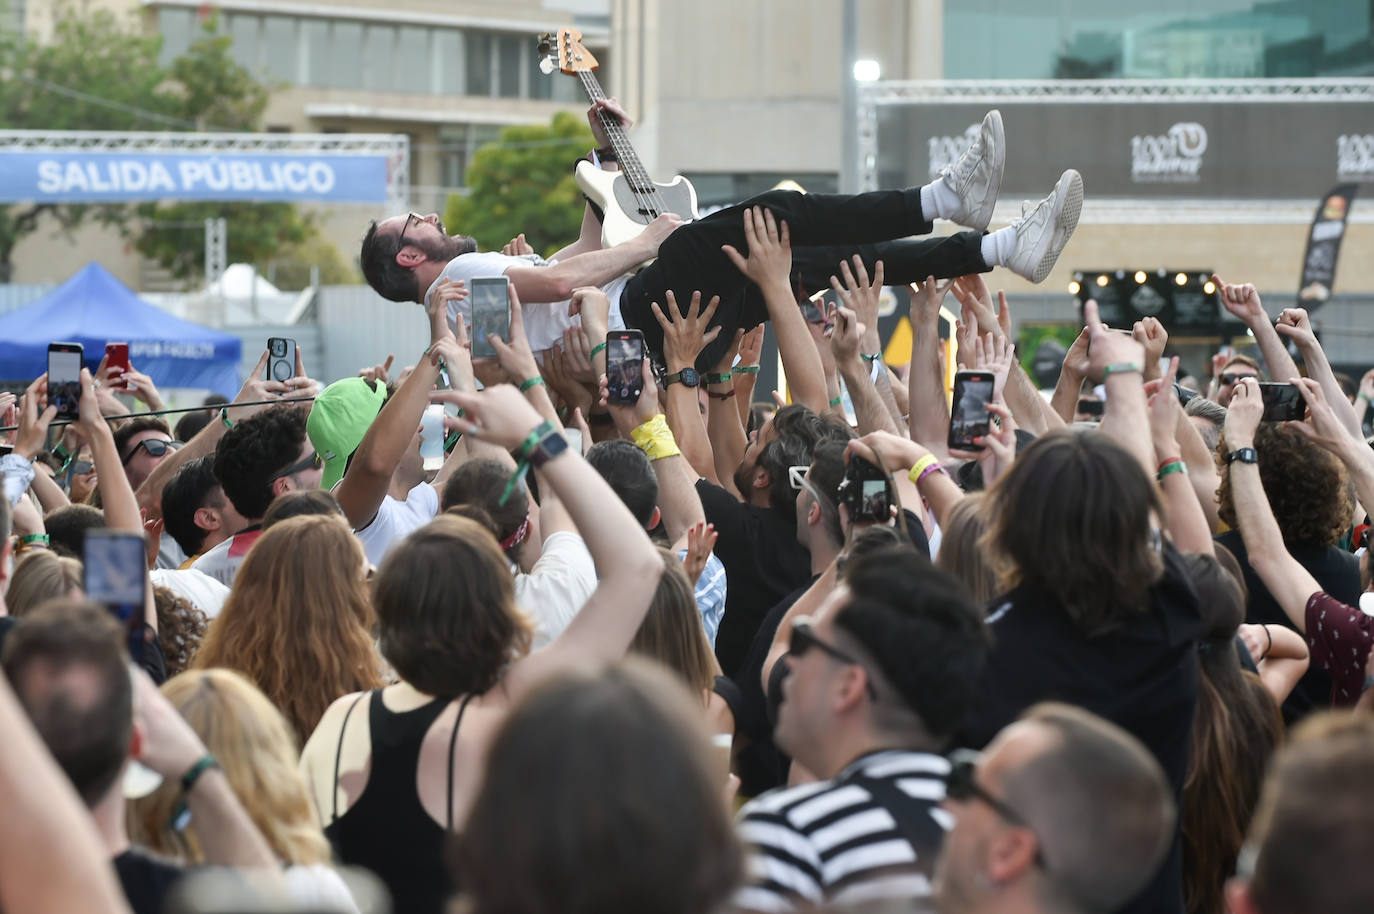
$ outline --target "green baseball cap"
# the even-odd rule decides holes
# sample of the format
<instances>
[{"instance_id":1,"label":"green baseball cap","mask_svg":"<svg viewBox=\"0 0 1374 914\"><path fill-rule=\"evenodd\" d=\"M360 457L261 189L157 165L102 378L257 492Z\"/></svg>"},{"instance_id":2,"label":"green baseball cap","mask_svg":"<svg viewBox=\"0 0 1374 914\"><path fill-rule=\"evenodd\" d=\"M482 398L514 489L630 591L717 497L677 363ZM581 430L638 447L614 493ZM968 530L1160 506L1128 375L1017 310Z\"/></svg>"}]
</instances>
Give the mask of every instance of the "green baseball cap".
<instances>
[{"instance_id":1,"label":"green baseball cap","mask_svg":"<svg viewBox=\"0 0 1374 914\"><path fill-rule=\"evenodd\" d=\"M379 413L386 398L385 385L375 385L360 377L344 379L331 384L318 394L311 408L307 422L307 433L313 447L323 462L322 488L329 491L342 479L348 459L361 443L368 429Z\"/></svg>"}]
</instances>

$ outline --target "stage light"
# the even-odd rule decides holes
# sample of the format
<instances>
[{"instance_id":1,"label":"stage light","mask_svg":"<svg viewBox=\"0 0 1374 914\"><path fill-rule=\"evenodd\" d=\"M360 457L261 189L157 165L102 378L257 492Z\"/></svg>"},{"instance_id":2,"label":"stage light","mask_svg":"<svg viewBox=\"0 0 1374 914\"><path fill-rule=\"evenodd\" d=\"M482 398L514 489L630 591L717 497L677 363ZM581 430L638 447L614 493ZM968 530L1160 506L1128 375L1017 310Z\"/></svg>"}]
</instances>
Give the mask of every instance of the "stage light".
<instances>
[{"instance_id":1,"label":"stage light","mask_svg":"<svg viewBox=\"0 0 1374 914\"><path fill-rule=\"evenodd\" d=\"M1181 273L1176 274L1175 279L1176 284L1180 286L1184 286L1188 283L1188 278L1186 274L1179 272Z\"/></svg>"},{"instance_id":2,"label":"stage light","mask_svg":"<svg viewBox=\"0 0 1374 914\"><path fill-rule=\"evenodd\" d=\"M1081 284L1077 281L1071 281L1068 285L1068 290L1071 295L1078 295L1081 289Z\"/></svg>"},{"instance_id":3,"label":"stage light","mask_svg":"<svg viewBox=\"0 0 1374 914\"><path fill-rule=\"evenodd\" d=\"M863 59L854 61L853 70L853 75L855 80L861 82L870 82L877 81L880 77L881 71L879 61L868 59Z\"/></svg>"},{"instance_id":4,"label":"stage light","mask_svg":"<svg viewBox=\"0 0 1374 914\"><path fill-rule=\"evenodd\" d=\"M1134 275L1135 282L1138 284L1143 284L1146 280L1146 273L1143 271L1137 271Z\"/></svg>"},{"instance_id":5,"label":"stage light","mask_svg":"<svg viewBox=\"0 0 1374 914\"><path fill-rule=\"evenodd\" d=\"M1203 285L1203 289L1205 293L1209 295L1214 293L1216 291L1216 287L1214 283L1209 280Z\"/></svg>"},{"instance_id":6,"label":"stage light","mask_svg":"<svg viewBox=\"0 0 1374 914\"><path fill-rule=\"evenodd\" d=\"M1104 287L1108 285L1109 279L1107 275L1101 273L1096 280L1096 284L1100 287Z\"/></svg>"}]
</instances>

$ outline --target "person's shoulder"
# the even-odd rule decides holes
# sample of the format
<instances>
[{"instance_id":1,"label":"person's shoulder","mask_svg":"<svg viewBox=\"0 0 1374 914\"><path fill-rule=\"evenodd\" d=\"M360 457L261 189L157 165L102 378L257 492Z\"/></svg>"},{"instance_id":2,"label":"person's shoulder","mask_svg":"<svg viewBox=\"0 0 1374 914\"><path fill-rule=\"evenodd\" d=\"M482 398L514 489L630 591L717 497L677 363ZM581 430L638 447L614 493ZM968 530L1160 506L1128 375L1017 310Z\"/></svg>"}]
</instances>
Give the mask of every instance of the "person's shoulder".
<instances>
[{"instance_id":1,"label":"person's shoulder","mask_svg":"<svg viewBox=\"0 0 1374 914\"><path fill-rule=\"evenodd\" d=\"M740 810L739 819L742 823L749 820L774 819L786 819L788 813L796 806L833 790L836 786L833 781L826 780L788 787L780 787L762 794L749 802Z\"/></svg>"},{"instance_id":2,"label":"person's shoulder","mask_svg":"<svg viewBox=\"0 0 1374 914\"><path fill-rule=\"evenodd\" d=\"M457 256L449 261L443 272L444 276L451 279L469 279L481 277L498 277L504 275L507 270L513 266L530 265L529 261L497 252L470 252Z\"/></svg>"}]
</instances>

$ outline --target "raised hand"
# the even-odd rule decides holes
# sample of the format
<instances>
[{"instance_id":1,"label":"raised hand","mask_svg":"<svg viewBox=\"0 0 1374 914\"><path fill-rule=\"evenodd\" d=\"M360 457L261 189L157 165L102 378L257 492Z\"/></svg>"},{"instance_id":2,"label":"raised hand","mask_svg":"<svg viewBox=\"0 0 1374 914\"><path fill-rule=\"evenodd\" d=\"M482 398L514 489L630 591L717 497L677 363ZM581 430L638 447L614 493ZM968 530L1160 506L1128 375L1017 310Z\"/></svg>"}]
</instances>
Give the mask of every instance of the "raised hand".
<instances>
[{"instance_id":1,"label":"raised hand","mask_svg":"<svg viewBox=\"0 0 1374 914\"><path fill-rule=\"evenodd\" d=\"M747 259L732 245L723 245L722 250L741 273L761 286L770 281L788 283L792 260L790 246L790 233L785 221L778 224L770 210L755 205L745 210L743 217L743 226L748 249Z\"/></svg>"},{"instance_id":2,"label":"raised hand","mask_svg":"<svg viewBox=\"0 0 1374 914\"><path fill-rule=\"evenodd\" d=\"M47 377L46 373L31 383L20 401L19 417L13 453L31 461L43 448L51 422L57 417L57 407L46 403ZM87 409L86 387L90 384L89 371L82 369L83 394L79 408L83 416ZM95 412L96 421L103 421L99 419L99 410L92 395L89 408Z\"/></svg>"},{"instance_id":3,"label":"raised hand","mask_svg":"<svg viewBox=\"0 0 1374 914\"><path fill-rule=\"evenodd\" d=\"M665 295L672 318L667 318L657 302L651 303L651 309L663 329L664 339L664 358L670 372L675 372L694 365L697 355L718 336L721 330L719 326L708 328L720 302L719 296L713 296L703 312L700 307L701 295L699 291L694 292L685 316L680 310L673 292L669 289Z\"/></svg>"},{"instance_id":4,"label":"raised hand","mask_svg":"<svg viewBox=\"0 0 1374 914\"><path fill-rule=\"evenodd\" d=\"M1162 461L1179 456L1176 438L1179 414L1183 411L1174 389L1180 359L1176 356L1170 360L1168 368L1162 378L1147 382L1144 389L1147 395L1151 433L1157 460Z\"/></svg>"},{"instance_id":5,"label":"raised hand","mask_svg":"<svg viewBox=\"0 0 1374 914\"><path fill-rule=\"evenodd\" d=\"M1281 311L1276 321L1276 331L1281 335L1293 341L1300 349L1316 345L1317 341L1307 311L1301 308L1289 308Z\"/></svg>"},{"instance_id":6,"label":"raised hand","mask_svg":"<svg viewBox=\"0 0 1374 914\"><path fill-rule=\"evenodd\" d=\"M741 341L739 352L741 366L752 367L760 364L765 324L760 324L746 333Z\"/></svg>"},{"instance_id":7,"label":"raised hand","mask_svg":"<svg viewBox=\"0 0 1374 914\"><path fill-rule=\"evenodd\" d=\"M1366 453L1369 448L1352 436L1336 416L1319 383L1312 379L1296 378L1290 380L1300 391L1308 407L1308 418L1304 420L1285 423L1304 435L1307 439L1339 456L1343 456L1353 444Z\"/></svg>"},{"instance_id":8,"label":"raised hand","mask_svg":"<svg viewBox=\"0 0 1374 914\"><path fill-rule=\"evenodd\" d=\"M384 362L359 370L358 376L370 382L386 385L390 380L389 372L396 356L390 352Z\"/></svg>"},{"instance_id":9,"label":"raised hand","mask_svg":"<svg viewBox=\"0 0 1374 914\"><path fill-rule=\"evenodd\" d=\"M522 444L532 430L544 420L514 385L499 384L478 392L432 391L429 396L432 403L452 403L462 408L464 415L453 419L452 423L460 432L500 446L508 450L513 450Z\"/></svg>"},{"instance_id":10,"label":"raised hand","mask_svg":"<svg viewBox=\"0 0 1374 914\"><path fill-rule=\"evenodd\" d=\"M951 289L963 308L970 310L977 323L977 332L982 333L990 332L1001 333L1001 327L993 310L992 297L981 275L977 274L970 274L952 279Z\"/></svg>"},{"instance_id":11,"label":"raised hand","mask_svg":"<svg viewBox=\"0 0 1374 914\"><path fill-rule=\"evenodd\" d=\"M1109 365L1130 364L1143 367L1145 348L1129 335L1113 332L1100 321L1096 302L1090 300L1084 304L1084 314L1089 340L1088 352L1089 376L1095 379L1103 378L1104 369Z\"/></svg>"},{"instance_id":12,"label":"raised hand","mask_svg":"<svg viewBox=\"0 0 1374 914\"><path fill-rule=\"evenodd\" d=\"M830 344L837 364L847 364L859 358L860 340L866 328L859 322L854 311L842 306L836 306L832 312L834 328L830 338Z\"/></svg>"},{"instance_id":13,"label":"raised hand","mask_svg":"<svg viewBox=\"0 0 1374 914\"><path fill-rule=\"evenodd\" d=\"M501 253L506 256L518 256L531 254L535 253L533 248L527 241L524 233L520 233L503 247Z\"/></svg>"},{"instance_id":14,"label":"raised hand","mask_svg":"<svg viewBox=\"0 0 1374 914\"><path fill-rule=\"evenodd\" d=\"M685 555L682 561L687 577L695 586L710 557L718 536L713 525L701 520L688 529L688 542Z\"/></svg>"},{"instance_id":15,"label":"raised hand","mask_svg":"<svg viewBox=\"0 0 1374 914\"><path fill-rule=\"evenodd\" d=\"M866 328L873 329L877 327L880 297L883 286L884 271L882 261L876 261L871 283L866 266L857 254L852 259L854 267L851 271L849 262L841 261L840 268L844 281L842 285L838 277L831 275L831 284L843 304L854 311L860 323Z\"/></svg>"},{"instance_id":16,"label":"raised hand","mask_svg":"<svg viewBox=\"0 0 1374 914\"><path fill-rule=\"evenodd\" d=\"M502 368L510 378L519 383L539 375L539 367L531 349L523 324L523 311L514 284L509 284L510 326L510 342L506 343L496 334L489 335L488 340L497 353L497 359Z\"/></svg>"},{"instance_id":17,"label":"raised hand","mask_svg":"<svg viewBox=\"0 0 1374 914\"><path fill-rule=\"evenodd\" d=\"M1001 402L1003 391L1015 357L1015 348L1006 337L997 337L990 333L982 337L975 336L973 348L974 368L989 370L994 373L994 387L993 400Z\"/></svg>"},{"instance_id":18,"label":"raised hand","mask_svg":"<svg viewBox=\"0 0 1374 914\"><path fill-rule=\"evenodd\" d=\"M1133 324L1132 338L1141 344L1145 350L1144 373L1145 380L1159 378L1159 365L1168 341L1168 334L1162 323L1154 317L1147 317Z\"/></svg>"},{"instance_id":19,"label":"raised hand","mask_svg":"<svg viewBox=\"0 0 1374 914\"><path fill-rule=\"evenodd\" d=\"M1248 324L1253 320L1267 320L1267 315L1264 310L1258 293L1253 284L1227 284L1217 275L1213 273L1212 280L1218 289L1218 297L1227 311Z\"/></svg>"},{"instance_id":20,"label":"raised hand","mask_svg":"<svg viewBox=\"0 0 1374 914\"><path fill-rule=\"evenodd\" d=\"M1252 446L1254 441L1254 436L1263 415L1263 404L1257 379L1246 378L1236 383L1228 407L1224 428L1224 433L1227 444L1233 449Z\"/></svg>"},{"instance_id":21,"label":"raised hand","mask_svg":"<svg viewBox=\"0 0 1374 914\"><path fill-rule=\"evenodd\" d=\"M935 327L938 321L940 308L944 298L952 287L952 282L941 284L936 281L933 276L929 276L921 283L912 283L907 286L910 292L910 319L914 327Z\"/></svg>"}]
</instances>

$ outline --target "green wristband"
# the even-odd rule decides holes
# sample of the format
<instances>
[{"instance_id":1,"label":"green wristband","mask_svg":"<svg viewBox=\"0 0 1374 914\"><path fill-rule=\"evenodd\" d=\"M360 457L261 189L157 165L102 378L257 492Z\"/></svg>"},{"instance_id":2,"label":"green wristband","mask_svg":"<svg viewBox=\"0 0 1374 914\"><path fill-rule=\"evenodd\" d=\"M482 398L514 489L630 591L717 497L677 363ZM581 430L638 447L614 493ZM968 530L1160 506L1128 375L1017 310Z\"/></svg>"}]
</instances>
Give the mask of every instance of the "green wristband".
<instances>
[{"instance_id":1,"label":"green wristband","mask_svg":"<svg viewBox=\"0 0 1374 914\"><path fill-rule=\"evenodd\" d=\"M842 396L837 396L829 400L829 407L839 407L842 403Z\"/></svg>"},{"instance_id":2,"label":"green wristband","mask_svg":"<svg viewBox=\"0 0 1374 914\"><path fill-rule=\"evenodd\" d=\"M227 407L222 407L219 413L221 421L226 429L231 429L234 427L234 423L227 417Z\"/></svg>"},{"instance_id":3,"label":"green wristband","mask_svg":"<svg viewBox=\"0 0 1374 914\"><path fill-rule=\"evenodd\" d=\"M19 546L42 546L46 547L50 545L50 536L46 534L31 534L20 537L19 542Z\"/></svg>"},{"instance_id":4,"label":"green wristband","mask_svg":"<svg viewBox=\"0 0 1374 914\"><path fill-rule=\"evenodd\" d=\"M731 369L733 374L758 374L760 370L760 366L754 365L756 366L737 366Z\"/></svg>"},{"instance_id":5,"label":"green wristband","mask_svg":"<svg viewBox=\"0 0 1374 914\"><path fill-rule=\"evenodd\" d=\"M535 375L522 383L519 387L520 392L524 393L527 392L536 386L545 385L544 379L540 375Z\"/></svg>"},{"instance_id":6,"label":"green wristband","mask_svg":"<svg viewBox=\"0 0 1374 914\"><path fill-rule=\"evenodd\" d=\"M1157 480L1161 481L1167 476L1176 473L1187 473L1186 465L1180 460L1175 460L1167 463L1160 467L1157 472Z\"/></svg>"},{"instance_id":7,"label":"green wristband","mask_svg":"<svg viewBox=\"0 0 1374 914\"><path fill-rule=\"evenodd\" d=\"M602 342L592 347L590 353L590 357L595 358L597 354L607 349L607 342Z\"/></svg>"},{"instance_id":8,"label":"green wristband","mask_svg":"<svg viewBox=\"0 0 1374 914\"><path fill-rule=\"evenodd\" d=\"M1134 363L1114 363L1106 365L1103 371L1103 377L1104 379L1113 374L1124 373L1143 373L1143 369L1141 365Z\"/></svg>"}]
</instances>

